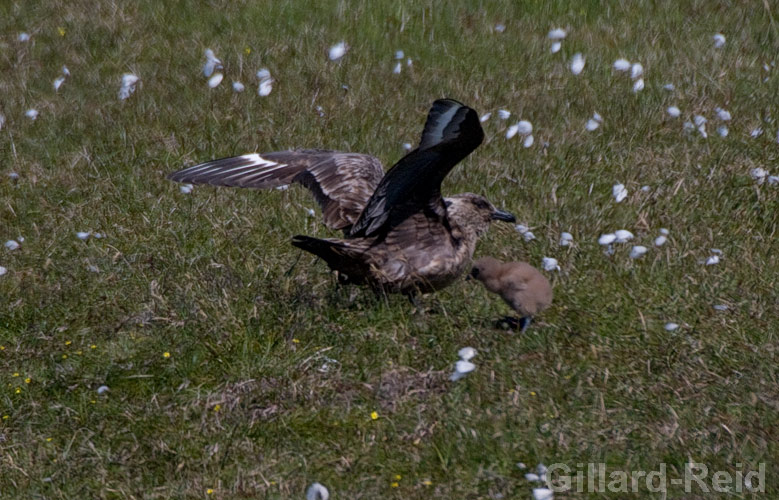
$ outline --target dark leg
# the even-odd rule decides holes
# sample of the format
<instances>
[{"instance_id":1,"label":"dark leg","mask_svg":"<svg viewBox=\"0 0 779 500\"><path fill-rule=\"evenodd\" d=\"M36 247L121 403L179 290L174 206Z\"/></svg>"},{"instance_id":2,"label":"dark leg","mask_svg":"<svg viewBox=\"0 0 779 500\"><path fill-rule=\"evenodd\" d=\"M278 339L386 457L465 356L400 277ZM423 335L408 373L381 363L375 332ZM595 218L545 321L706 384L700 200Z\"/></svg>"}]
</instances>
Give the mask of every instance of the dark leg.
<instances>
[{"instance_id":1,"label":"dark leg","mask_svg":"<svg viewBox=\"0 0 779 500\"><path fill-rule=\"evenodd\" d=\"M524 333L526 330L530 325L532 321L532 319L530 316L526 316L519 319L519 321L520 333Z\"/></svg>"}]
</instances>

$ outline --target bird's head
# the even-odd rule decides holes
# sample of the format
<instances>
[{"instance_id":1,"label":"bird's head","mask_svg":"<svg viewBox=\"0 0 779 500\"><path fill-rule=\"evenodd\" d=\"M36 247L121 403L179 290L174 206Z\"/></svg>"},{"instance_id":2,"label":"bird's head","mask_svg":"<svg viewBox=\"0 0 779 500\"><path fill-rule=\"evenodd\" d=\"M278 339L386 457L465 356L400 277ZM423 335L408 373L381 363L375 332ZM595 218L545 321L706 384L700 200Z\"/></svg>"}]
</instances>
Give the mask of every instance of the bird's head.
<instances>
[{"instance_id":1,"label":"bird's head","mask_svg":"<svg viewBox=\"0 0 779 500\"><path fill-rule=\"evenodd\" d=\"M451 224L458 227L465 234L472 234L478 238L484 234L492 221L497 220L508 222L516 222L515 216L508 212L497 209L492 203L482 196L471 193L462 193L444 199L448 218Z\"/></svg>"}]
</instances>

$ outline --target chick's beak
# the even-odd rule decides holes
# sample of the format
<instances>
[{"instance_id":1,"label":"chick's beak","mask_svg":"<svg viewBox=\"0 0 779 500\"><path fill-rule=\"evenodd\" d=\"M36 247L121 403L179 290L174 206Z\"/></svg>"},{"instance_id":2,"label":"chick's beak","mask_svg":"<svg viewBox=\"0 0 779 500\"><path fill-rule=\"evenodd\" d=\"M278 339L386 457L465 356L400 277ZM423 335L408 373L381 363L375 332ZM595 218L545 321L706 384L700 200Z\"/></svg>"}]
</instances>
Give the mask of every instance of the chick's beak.
<instances>
[{"instance_id":1,"label":"chick's beak","mask_svg":"<svg viewBox=\"0 0 779 500\"><path fill-rule=\"evenodd\" d=\"M516 222L516 217L512 214L508 212L500 210L496 210L491 213L491 220L498 220L512 223Z\"/></svg>"}]
</instances>

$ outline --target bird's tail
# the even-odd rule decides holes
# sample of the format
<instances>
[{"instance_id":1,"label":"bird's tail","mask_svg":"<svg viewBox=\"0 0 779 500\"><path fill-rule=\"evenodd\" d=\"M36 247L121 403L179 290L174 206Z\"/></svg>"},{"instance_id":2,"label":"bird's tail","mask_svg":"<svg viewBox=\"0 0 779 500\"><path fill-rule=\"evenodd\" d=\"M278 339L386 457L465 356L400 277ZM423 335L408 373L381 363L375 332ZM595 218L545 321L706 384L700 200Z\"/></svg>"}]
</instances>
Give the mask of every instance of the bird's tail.
<instances>
[{"instance_id":1,"label":"bird's tail","mask_svg":"<svg viewBox=\"0 0 779 500\"><path fill-rule=\"evenodd\" d=\"M297 235L292 238L292 244L297 247L321 258L327 263L330 268L348 277L349 282L358 284L363 282L370 270L369 264L364 260L363 249L357 248L348 241L332 239L321 239L303 235Z\"/></svg>"}]
</instances>

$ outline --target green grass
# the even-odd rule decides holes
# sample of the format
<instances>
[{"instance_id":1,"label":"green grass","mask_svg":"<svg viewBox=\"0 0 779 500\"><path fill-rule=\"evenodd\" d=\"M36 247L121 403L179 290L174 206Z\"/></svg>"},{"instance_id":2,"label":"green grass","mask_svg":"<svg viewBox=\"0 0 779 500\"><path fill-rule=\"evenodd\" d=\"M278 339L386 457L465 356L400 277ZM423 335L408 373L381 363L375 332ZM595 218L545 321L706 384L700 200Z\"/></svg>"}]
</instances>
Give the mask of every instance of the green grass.
<instances>
[{"instance_id":1,"label":"green grass","mask_svg":"<svg viewBox=\"0 0 779 500\"><path fill-rule=\"evenodd\" d=\"M515 464L605 462L610 470L656 470L662 462L675 478L690 460L732 473L767 466L765 499L779 496L779 384L777 372L779 317L779 186L757 185L748 173L758 165L779 176L777 130L779 27L772 2L519 2L504 0L439 3L260 2L0 2L0 157L0 241L24 236L21 250L0 252L0 357L0 498L302 498L308 484L319 480L338 498L529 498L533 486ZM401 143L417 141L431 101L448 95L494 117L484 125L488 140L445 180L443 192L480 192L530 226L538 239L527 244L510 226L495 224L476 253L540 264L543 255L559 258L554 304L524 336L492 329L493 320L508 312L502 302L472 282L460 282L424 301L429 312L419 313L402 297L377 298L364 289L338 289L324 264L288 244L292 234L330 235L319 219L305 214L315 204L304 188L264 192L198 187L188 196L163 176L183 166L217 157L298 147L322 147L371 153L389 166L403 155ZM669 243L633 262L627 244L608 257L596 242L600 234L627 227L648 247L662 226L671 230ZM211 91L200 73L204 48L212 48L225 64L225 81ZM647 89L634 96L629 77L610 70L617 57L643 62ZM460 346L477 348L477 370L455 385L448 378ZM533 121L536 143L530 150L504 138L505 128L522 117ZM116 99L121 75L127 71L142 77L137 92L125 102ZM682 122L699 113L709 118L709 139L682 132ZM270 97L257 97L255 71L268 67L276 82ZM560 54L550 55L546 32L559 26L569 29ZM328 61L325 50L342 39L352 47L341 63ZM717 136L716 106L732 112L729 137ZM583 75L572 76L566 63L579 50L588 58ZM394 51L401 49L415 62L393 76ZM615 205L610 187L618 181L628 186L628 200ZM572 493L557 498L625 498L625 493ZM605 117L603 127L589 134L583 126L595 110ZM51 84L65 64L73 74L56 94ZM725 252L719 266L701 265L713 247ZM106 238L79 241L76 231L100 231ZM574 247L557 246L561 230L574 234ZM720 31L728 38L725 47L716 51L710 37ZM682 119L666 118L669 104L682 108ZM246 93L233 94L231 80L246 83ZM501 107L514 113L507 123L496 118ZM34 123L23 115L32 106L41 112ZM661 498L643 489L629 498ZM33 34L30 43L16 41L21 30ZM662 328L669 320L683 325L671 333ZM766 132L755 140L748 133L758 125Z\"/></svg>"}]
</instances>

